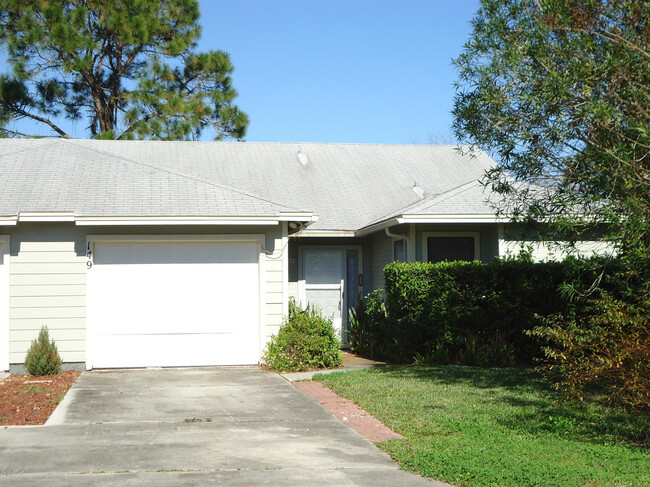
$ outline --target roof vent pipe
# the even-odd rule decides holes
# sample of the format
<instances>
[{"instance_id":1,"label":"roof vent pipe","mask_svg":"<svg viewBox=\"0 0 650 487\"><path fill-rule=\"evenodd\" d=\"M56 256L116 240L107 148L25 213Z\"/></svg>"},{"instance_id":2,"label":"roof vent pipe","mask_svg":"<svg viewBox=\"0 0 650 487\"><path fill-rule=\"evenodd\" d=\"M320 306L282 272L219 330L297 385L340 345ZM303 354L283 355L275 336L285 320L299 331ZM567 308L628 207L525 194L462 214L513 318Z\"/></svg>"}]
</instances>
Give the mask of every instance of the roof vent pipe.
<instances>
[{"instance_id":1,"label":"roof vent pipe","mask_svg":"<svg viewBox=\"0 0 650 487\"><path fill-rule=\"evenodd\" d=\"M421 187L420 189L419 180L415 179L413 185L412 189L417 195L420 199L423 199L424 197L424 192Z\"/></svg>"},{"instance_id":2,"label":"roof vent pipe","mask_svg":"<svg viewBox=\"0 0 650 487\"><path fill-rule=\"evenodd\" d=\"M309 163L309 161L306 155L307 154L302 153L301 146L300 144L299 144L297 156L300 162L303 166L307 166Z\"/></svg>"}]
</instances>

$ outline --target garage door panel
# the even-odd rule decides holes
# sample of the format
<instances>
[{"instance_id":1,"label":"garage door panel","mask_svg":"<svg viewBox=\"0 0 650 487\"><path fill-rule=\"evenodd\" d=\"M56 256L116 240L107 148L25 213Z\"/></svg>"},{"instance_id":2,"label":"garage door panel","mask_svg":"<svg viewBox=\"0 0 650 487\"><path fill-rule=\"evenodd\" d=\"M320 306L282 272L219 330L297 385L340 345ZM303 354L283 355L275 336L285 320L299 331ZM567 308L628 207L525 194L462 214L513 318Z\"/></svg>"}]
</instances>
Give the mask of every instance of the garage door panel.
<instances>
[{"instance_id":1,"label":"garage door panel","mask_svg":"<svg viewBox=\"0 0 650 487\"><path fill-rule=\"evenodd\" d=\"M226 337L220 334L195 336L185 334L173 335L131 335L128 341L119 336L103 336L103 349L110 353L103 353L97 356L94 364L94 368L120 368L161 366L174 367L216 365L243 365L254 364L258 362L257 352L250 350L249 340L256 337L241 335Z\"/></svg>"},{"instance_id":2,"label":"garage door panel","mask_svg":"<svg viewBox=\"0 0 650 487\"><path fill-rule=\"evenodd\" d=\"M89 314L95 340L93 367L118 367L253 364L259 361L259 268L256 242L117 242L95 243L95 264L91 270L92 277L89 281Z\"/></svg>"},{"instance_id":3,"label":"garage door panel","mask_svg":"<svg viewBox=\"0 0 650 487\"><path fill-rule=\"evenodd\" d=\"M98 272L105 298L113 295L113 299L104 299L98 305L100 312L105 315L119 311L119 315L127 319L118 320L104 327L100 333L116 334L123 333L129 334L166 333L175 332L180 326L184 332L196 333L213 330L214 325L224 332L237 320L249 322L258 318L256 303L258 299L258 287L250 283L257 283L258 275L257 265L246 264L235 267L231 264L216 264L173 266L161 265L105 267Z\"/></svg>"}]
</instances>

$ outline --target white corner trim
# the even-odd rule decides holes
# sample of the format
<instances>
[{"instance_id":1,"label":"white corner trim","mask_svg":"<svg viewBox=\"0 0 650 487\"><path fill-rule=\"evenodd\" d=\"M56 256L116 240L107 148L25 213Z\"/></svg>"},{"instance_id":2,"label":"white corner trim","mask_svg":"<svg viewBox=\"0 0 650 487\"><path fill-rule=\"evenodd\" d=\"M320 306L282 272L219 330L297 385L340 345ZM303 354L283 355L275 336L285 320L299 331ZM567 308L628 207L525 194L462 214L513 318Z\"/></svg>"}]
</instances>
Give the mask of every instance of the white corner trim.
<instances>
[{"instance_id":1,"label":"white corner trim","mask_svg":"<svg viewBox=\"0 0 650 487\"><path fill-rule=\"evenodd\" d=\"M9 289L10 245L10 237L6 235L0 235L0 371L9 371Z\"/></svg>"},{"instance_id":2,"label":"white corner trim","mask_svg":"<svg viewBox=\"0 0 650 487\"><path fill-rule=\"evenodd\" d=\"M289 296L288 287L289 265L289 247L288 226L288 222L282 222L281 226L282 230L282 237L281 241L282 249L282 266L283 270L282 283L282 313L283 317L288 316L288 308Z\"/></svg>"},{"instance_id":3,"label":"white corner trim","mask_svg":"<svg viewBox=\"0 0 650 487\"><path fill-rule=\"evenodd\" d=\"M266 303L266 254L265 250L266 242L266 235L258 235L258 272L258 294L258 317L258 364L261 364L265 346L266 344L267 322Z\"/></svg>"},{"instance_id":4,"label":"white corner trim","mask_svg":"<svg viewBox=\"0 0 650 487\"><path fill-rule=\"evenodd\" d=\"M480 260L480 232L422 232L422 262L428 262L428 250L427 239L430 237L470 237L474 238L474 260Z\"/></svg>"},{"instance_id":5,"label":"white corner trim","mask_svg":"<svg viewBox=\"0 0 650 487\"><path fill-rule=\"evenodd\" d=\"M409 237L410 235L409 245L407 253L407 262L416 262L416 228L415 224L409 224Z\"/></svg>"}]
</instances>

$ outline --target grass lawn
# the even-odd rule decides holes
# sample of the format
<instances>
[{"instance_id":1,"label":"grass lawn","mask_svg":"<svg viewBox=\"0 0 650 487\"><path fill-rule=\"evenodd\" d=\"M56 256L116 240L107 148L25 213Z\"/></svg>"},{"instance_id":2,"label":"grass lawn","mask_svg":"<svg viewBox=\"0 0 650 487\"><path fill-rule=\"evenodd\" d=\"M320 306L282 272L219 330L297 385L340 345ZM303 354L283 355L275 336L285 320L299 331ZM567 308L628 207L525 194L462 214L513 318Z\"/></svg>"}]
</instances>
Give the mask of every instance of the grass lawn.
<instances>
[{"instance_id":1,"label":"grass lawn","mask_svg":"<svg viewBox=\"0 0 650 487\"><path fill-rule=\"evenodd\" d=\"M558 401L558 397L538 375L527 369L490 369L450 366L425 367L399 366L321 375L314 378L355 403L407 438L378 443L405 468L435 479L464 486L650 486L650 417L630 415L592 403L571 404Z\"/></svg>"}]
</instances>

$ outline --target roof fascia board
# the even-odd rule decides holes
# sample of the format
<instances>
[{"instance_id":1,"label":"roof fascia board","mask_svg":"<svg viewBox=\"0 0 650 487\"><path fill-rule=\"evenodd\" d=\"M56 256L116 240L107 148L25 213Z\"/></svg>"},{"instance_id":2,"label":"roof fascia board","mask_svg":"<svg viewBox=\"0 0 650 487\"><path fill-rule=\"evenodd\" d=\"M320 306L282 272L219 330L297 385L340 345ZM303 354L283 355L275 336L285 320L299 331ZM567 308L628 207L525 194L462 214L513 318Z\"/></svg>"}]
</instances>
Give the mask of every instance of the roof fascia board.
<instances>
[{"instance_id":1,"label":"roof fascia board","mask_svg":"<svg viewBox=\"0 0 650 487\"><path fill-rule=\"evenodd\" d=\"M14 226L16 225L18 220L18 216L17 215L15 216L0 216L0 226Z\"/></svg>"},{"instance_id":2,"label":"roof fascia board","mask_svg":"<svg viewBox=\"0 0 650 487\"><path fill-rule=\"evenodd\" d=\"M318 220L318 217L311 212L280 212L279 214L278 221L287 221L312 223Z\"/></svg>"},{"instance_id":3,"label":"roof fascia board","mask_svg":"<svg viewBox=\"0 0 650 487\"><path fill-rule=\"evenodd\" d=\"M277 217L76 217L76 225L81 226L106 226L129 225L270 225L268 226L278 225L280 221Z\"/></svg>"},{"instance_id":4,"label":"roof fascia board","mask_svg":"<svg viewBox=\"0 0 650 487\"><path fill-rule=\"evenodd\" d=\"M307 237L311 238L316 237L354 237L358 236L357 232L353 231L337 230L332 231L324 230L302 230L302 231L291 234L290 237Z\"/></svg>"},{"instance_id":5,"label":"roof fascia board","mask_svg":"<svg viewBox=\"0 0 650 487\"><path fill-rule=\"evenodd\" d=\"M70 222L75 221L75 216L73 212L19 212L17 219L22 222Z\"/></svg>"},{"instance_id":6,"label":"roof fascia board","mask_svg":"<svg viewBox=\"0 0 650 487\"><path fill-rule=\"evenodd\" d=\"M411 224L442 223L500 223L510 221L505 218L499 218L494 215L464 215L460 214L452 215L402 215L368 226L356 231L356 235L360 237L400 224Z\"/></svg>"},{"instance_id":7,"label":"roof fascia board","mask_svg":"<svg viewBox=\"0 0 650 487\"><path fill-rule=\"evenodd\" d=\"M364 236L375 232L387 228L391 227L400 223L398 218L393 218L368 226L356 231L356 236Z\"/></svg>"},{"instance_id":8,"label":"roof fascia board","mask_svg":"<svg viewBox=\"0 0 650 487\"><path fill-rule=\"evenodd\" d=\"M491 215L477 214L473 215L469 214L451 214L447 215L402 215L396 219L398 223L402 224L403 223L502 223L510 220L506 217L502 217L500 218L495 215Z\"/></svg>"}]
</instances>

